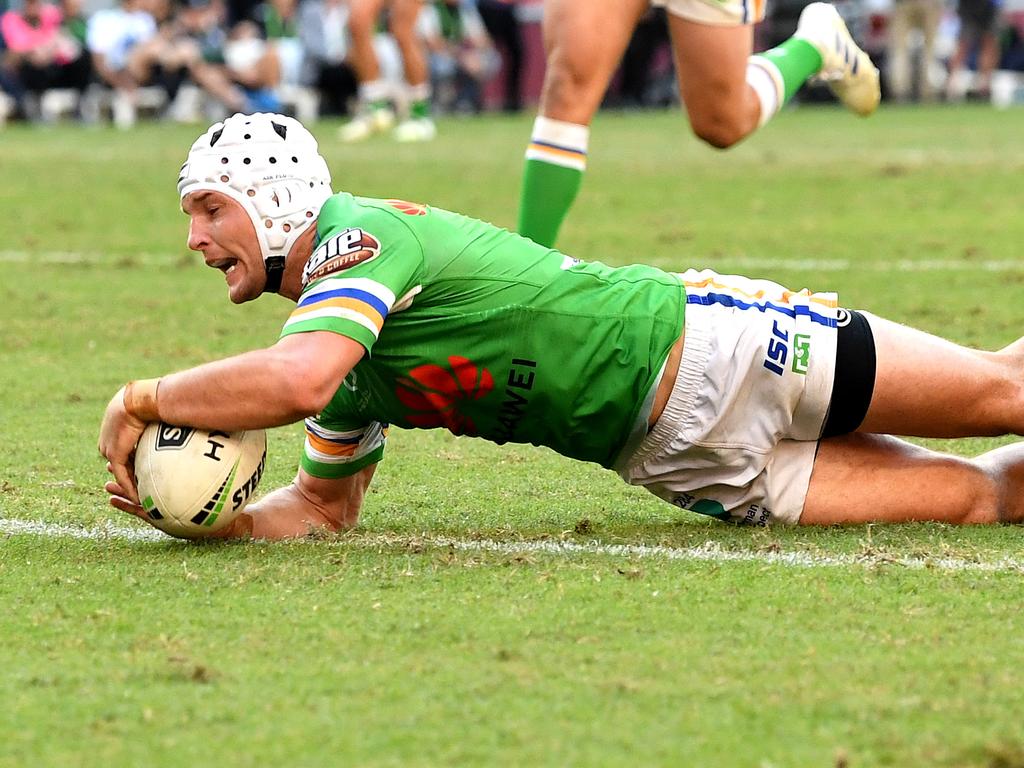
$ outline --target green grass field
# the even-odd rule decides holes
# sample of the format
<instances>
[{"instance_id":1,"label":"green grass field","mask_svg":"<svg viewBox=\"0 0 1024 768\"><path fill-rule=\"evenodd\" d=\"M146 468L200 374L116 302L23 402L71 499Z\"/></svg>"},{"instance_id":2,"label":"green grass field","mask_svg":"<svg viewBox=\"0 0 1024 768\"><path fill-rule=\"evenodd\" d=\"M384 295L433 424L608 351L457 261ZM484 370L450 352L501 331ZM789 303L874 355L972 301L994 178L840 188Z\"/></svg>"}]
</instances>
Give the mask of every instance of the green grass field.
<instances>
[{"instance_id":1,"label":"green grass field","mask_svg":"<svg viewBox=\"0 0 1024 768\"><path fill-rule=\"evenodd\" d=\"M123 528L143 529L107 507L95 441L102 409L119 384L273 342L289 306L272 297L238 309L227 303L222 279L185 248L186 219L178 210L173 181L197 128L143 125L136 131L10 128L1 134L0 363L0 766L647 765L754 766L1024 766L1024 638L1020 528L959 529L930 525L813 530L732 528L660 503L596 467L574 464L544 450L493 445L439 433L395 431L355 533L294 543L209 545L126 537ZM885 110L866 122L824 107L786 112L747 144L722 155L697 144L679 114L602 115L594 126L589 173L560 245L572 255L614 263L643 261L675 269L693 266L774 278L795 288L838 289L844 302L977 346L1001 347L1024 333L1024 218L1020 217L1024 112L978 109ZM334 124L315 127L339 189L429 202L512 227L529 118L445 122L430 146L398 146L385 139L350 148L333 142ZM291 480L300 450L300 430L273 430L264 491ZM972 455L999 442L978 439L940 446ZM105 530L89 539L60 534L60 526ZM18 522L39 524L39 533L16 532ZM545 551L543 542L581 546Z\"/></svg>"}]
</instances>

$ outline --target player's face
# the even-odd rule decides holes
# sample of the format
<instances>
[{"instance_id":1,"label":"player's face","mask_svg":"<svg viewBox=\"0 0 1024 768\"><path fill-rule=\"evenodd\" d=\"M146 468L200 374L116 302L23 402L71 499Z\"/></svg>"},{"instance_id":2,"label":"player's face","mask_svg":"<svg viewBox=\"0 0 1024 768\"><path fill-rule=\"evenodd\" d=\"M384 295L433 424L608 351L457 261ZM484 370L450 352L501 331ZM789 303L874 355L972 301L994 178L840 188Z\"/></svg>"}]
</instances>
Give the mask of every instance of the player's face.
<instances>
[{"instance_id":1,"label":"player's face","mask_svg":"<svg viewBox=\"0 0 1024 768\"><path fill-rule=\"evenodd\" d=\"M266 282L266 274L258 240L252 221L240 204L221 192L201 191L188 194L182 201L183 210L190 216L188 248L202 252L207 265L223 272L228 286L230 300L234 303L242 303L260 296Z\"/></svg>"}]
</instances>

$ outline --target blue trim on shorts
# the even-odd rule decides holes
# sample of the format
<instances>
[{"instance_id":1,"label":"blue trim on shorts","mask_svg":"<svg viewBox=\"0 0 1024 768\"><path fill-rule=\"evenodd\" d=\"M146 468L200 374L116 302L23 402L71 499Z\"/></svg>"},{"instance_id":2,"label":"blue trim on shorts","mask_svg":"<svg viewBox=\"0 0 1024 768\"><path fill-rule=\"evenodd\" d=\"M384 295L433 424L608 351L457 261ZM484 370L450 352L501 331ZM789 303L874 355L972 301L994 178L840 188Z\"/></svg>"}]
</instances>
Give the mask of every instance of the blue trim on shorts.
<instances>
[{"instance_id":1,"label":"blue trim on shorts","mask_svg":"<svg viewBox=\"0 0 1024 768\"><path fill-rule=\"evenodd\" d=\"M767 301L763 302L747 302L724 293L710 293L702 295L688 293L686 297L686 304L699 304L705 306L717 304L742 310L754 309L763 313L768 310L775 311L793 318L800 316L806 316L813 322L831 328L837 328L837 320L813 311L808 305L797 305L792 307L775 304Z\"/></svg>"}]
</instances>

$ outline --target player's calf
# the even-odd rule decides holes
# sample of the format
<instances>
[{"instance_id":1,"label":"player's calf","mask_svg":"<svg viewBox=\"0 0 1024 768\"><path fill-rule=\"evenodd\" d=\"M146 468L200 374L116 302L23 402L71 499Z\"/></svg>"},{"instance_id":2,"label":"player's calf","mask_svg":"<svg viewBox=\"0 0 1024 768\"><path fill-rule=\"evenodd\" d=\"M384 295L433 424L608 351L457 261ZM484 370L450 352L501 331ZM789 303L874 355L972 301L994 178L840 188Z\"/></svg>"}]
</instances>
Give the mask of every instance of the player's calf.
<instances>
[{"instance_id":1,"label":"player's calf","mask_svg":"<svg viewBox=\"0 0 1024 768\"><path fill-rule=\"evenodd\" d=\"M987 455L973 460L933 451L890 436L873 434L850 434L821 440L818 447L800 521L804 525L863 524L873 522L898 523L931 521L958 525L1015 521L1021 516L1009 506L1015 488L1024 488L1024 476L1018 483L1008 471L1009 467L1024 466L1024 453L1018 448L1009 455Z\"/></svg>"},{"instance_id":2,"label":"player's calf","mask_svg":"<svg viewBox=\"0 0 1024 768\"><path fill-rule=\"evenodd\" d=\"M1001 472L989 470L972 461L973 467L969 473L967 496L961 495L960 505L949 512L948 516L939 516L940 521L963 525L990 524L1005 522L1013 522L1011 513L1007 506L1009 485Z\"/></svg>"}]
</instances>

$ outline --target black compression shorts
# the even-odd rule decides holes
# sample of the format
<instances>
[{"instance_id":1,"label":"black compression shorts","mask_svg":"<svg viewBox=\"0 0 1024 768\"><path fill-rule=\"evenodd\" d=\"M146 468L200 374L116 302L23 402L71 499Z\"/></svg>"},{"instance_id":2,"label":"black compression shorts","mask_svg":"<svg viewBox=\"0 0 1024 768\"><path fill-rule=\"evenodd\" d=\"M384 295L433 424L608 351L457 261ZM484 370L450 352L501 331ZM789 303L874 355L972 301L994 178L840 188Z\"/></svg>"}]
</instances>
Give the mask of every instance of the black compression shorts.
<instances>
[{"instance_id":1,"label":"black compression shorts","mask_svg":"<svg viewBox=\"0 0 1024 768\"><path fill-rule=\"evenodd\" d=\"M839 309L836 361L832 395L822 437L829 437L854 432L863 422L872 398L876 372L876 353L874 339L870 326L865 316L858 311Z\"/></svg>"}]
</instances>

